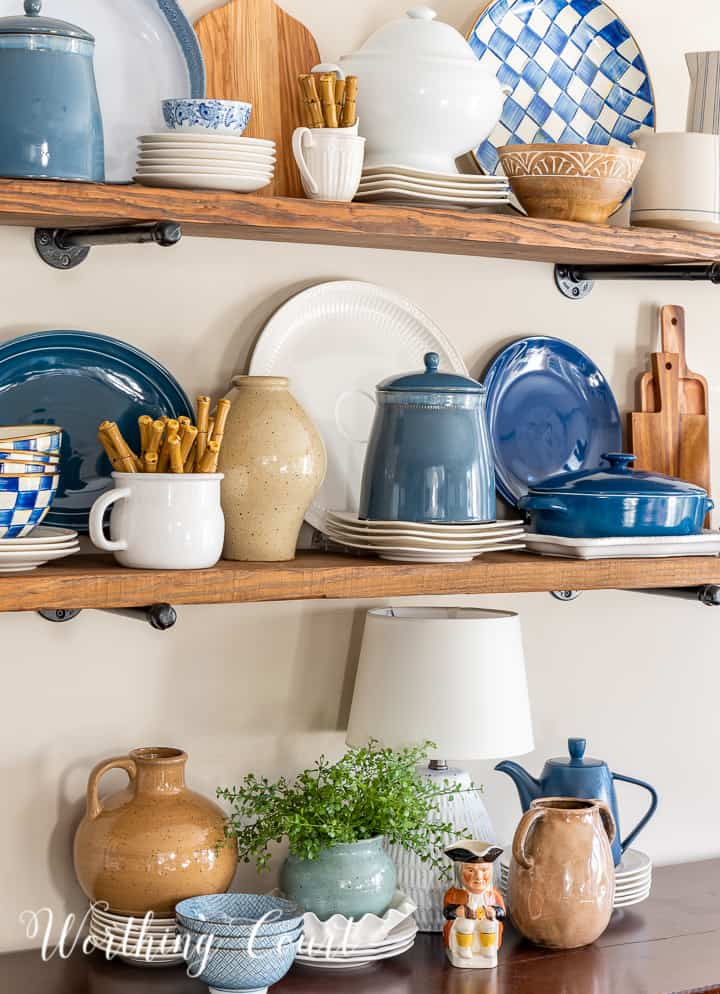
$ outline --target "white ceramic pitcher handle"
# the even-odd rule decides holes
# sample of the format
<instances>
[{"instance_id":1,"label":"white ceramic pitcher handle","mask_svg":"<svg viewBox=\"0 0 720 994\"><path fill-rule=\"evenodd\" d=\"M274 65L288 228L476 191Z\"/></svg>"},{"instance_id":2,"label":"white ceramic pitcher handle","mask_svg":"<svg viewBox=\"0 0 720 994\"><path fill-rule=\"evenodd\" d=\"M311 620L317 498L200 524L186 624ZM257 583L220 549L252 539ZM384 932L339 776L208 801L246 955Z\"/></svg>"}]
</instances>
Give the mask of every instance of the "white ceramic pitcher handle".
<instances>
[{"instance_id":1,"label":"white ceramic pitcher handle","mask_svg":"<svg viewBox=\"0 0 720 994\"><path fill-rule=\"evenodd\" d=\"M314 143L311 130L306 127L299 127L293 132L292 145L293 153L304 183L311 194L317 195L319 190L318 185L309 170L303 154L303 142L306 134L308 137L308 143L311 147Z\"/></svg>"},{"instance_id":2,"label":"white ceramic pitcher handle","mask_svg":"<svg viewBox=\"0 0 720 994\"><path fill-rule=\"evenodd\" d=\"M116 541L110 541L105 538L103 531L103 521L106 510L118 500L130 498L131 491L127 487L108 491L94 502L89 519L89 531L92 542L100 550L110 552L127 550L127 541L123 539Z\"/></svg>"}]
</instances>

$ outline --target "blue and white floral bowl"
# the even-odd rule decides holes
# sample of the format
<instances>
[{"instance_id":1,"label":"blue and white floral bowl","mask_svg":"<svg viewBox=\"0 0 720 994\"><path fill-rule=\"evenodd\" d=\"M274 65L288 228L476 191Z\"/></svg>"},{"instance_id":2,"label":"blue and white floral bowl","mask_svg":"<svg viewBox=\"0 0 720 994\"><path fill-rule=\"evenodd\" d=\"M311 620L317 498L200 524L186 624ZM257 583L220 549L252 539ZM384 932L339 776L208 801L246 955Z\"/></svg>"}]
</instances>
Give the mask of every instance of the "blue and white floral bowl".
<instances>
[{"instance_id":1,"label":"blue and white floral bowl","mask_svg":"<svg viewBox=\"0 0 720 994\"><path fill-rule=\"evenodd\" d=\"M245 130L251 116L252 104L244 102L215 99L169 99L162 102L163 113L166 125L171 131L185 131L199 133L208 133L241 136Z\"/></svg>"}]
</instances>

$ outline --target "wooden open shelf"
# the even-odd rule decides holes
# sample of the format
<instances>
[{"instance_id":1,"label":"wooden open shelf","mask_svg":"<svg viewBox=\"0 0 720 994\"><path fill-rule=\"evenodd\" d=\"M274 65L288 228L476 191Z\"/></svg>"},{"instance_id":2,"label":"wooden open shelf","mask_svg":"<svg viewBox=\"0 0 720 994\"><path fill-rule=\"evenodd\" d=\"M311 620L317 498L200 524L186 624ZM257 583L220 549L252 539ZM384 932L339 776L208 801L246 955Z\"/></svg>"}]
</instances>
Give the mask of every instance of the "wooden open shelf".
<instances>
[{"instance_id":1,"label":"wooden open shelf","mask_svg":"<svg viewBox=\"0 0 720 994\"><path fill-rule=\"evenodd\" d=\"M527 219L514 213L497 214L365 204L327 203L298 199L243 195L226 192L162 189L131 185L113 185L21 180L0 180L0 224L40 227L73 227L169 220L180 222L186 235L369 247L504 258L556 263L615 264L666 264L720 260L720 239L713 236L645 228L624 228Z\"/></svg>"},{"instance_id":2,"label":"wooden open shelf","mask_svg":"<svg viewBox=\"0 0 720 994\"><path fill-rule=\"evenodd\" d=\"M518 552L490 554L467 564L438 565L399 564L340 555L304 553L289 563L242 563L223 561L212 569L200 571L156 571L119 568L110 557L95 555L74 557L55 565L49 564L29 573L0 576L0 612L51 609L139 607L168 601L174 605L260 602L305 599L386 598L425 595L458 595L533 592L556 590L678 588L720 583L720 557L585 561L549 558Z\"/></svg>"}]
</instances>

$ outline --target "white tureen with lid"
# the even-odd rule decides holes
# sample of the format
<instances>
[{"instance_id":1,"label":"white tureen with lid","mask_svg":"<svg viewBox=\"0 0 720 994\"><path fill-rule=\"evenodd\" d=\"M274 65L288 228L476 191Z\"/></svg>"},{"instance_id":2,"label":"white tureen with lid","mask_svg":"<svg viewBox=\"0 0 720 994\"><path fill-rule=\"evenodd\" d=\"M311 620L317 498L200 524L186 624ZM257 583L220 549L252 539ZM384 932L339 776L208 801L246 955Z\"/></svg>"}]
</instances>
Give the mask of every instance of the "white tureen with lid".
<instances>
[{"instance_id":1,"label":"white tureen with lid","mask_svg":"<svg viewBox=\"0 0 720 994\"><path fill-rule=\"evenodd\" d=\"M414 7L404 17L390 22L374 33L357 52L339 60L343 75L354 74L359 78L358 111L362 132L367 139L365 166L401 165L422 170L449 173L457 172L455 160L484 141L498 122L504 102L504 94L495 76L480 65L468 43L454 27L435 20L436 12L427 7Z\"/></svg>"}]
</instances>

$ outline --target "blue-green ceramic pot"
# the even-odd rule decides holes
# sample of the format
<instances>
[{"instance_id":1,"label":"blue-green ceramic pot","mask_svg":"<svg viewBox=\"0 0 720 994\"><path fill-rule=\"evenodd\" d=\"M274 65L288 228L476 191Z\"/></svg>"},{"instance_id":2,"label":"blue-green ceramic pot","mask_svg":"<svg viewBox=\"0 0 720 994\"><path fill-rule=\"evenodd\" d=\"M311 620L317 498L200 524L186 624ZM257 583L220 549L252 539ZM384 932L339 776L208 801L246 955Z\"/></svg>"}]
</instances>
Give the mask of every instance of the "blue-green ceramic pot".
<instances>
[{"instance_id":1,"label":"blue-green ceramic pot","mask_svg":"<svg viewBox=\"0 0 720 994\"><path fill-rule=\"evenodd\" d=\"M324 921L336 913L356 920L367 914L382 915L389 907L396 887L397 875L395 864L383 848L383 837L378 837L353 843L339 844L323 851L313 860L301 859L289 854L281 870L280 885L285 895Z\"/></svg>"},{"instance_id":2,"label":"blue-green ceramic pot","mask_svg":"<svg viewBox=\"0 0 720 994\"><path fill-rule=\"evenodd\" d=\"M104 135L94 71L95 40L92 35L73 24L41 16L41 0L25 0L25 14L0 19L0 175L6 177L41 178L99 182L104 180ZM105 39L105 44L112 45L112 39Z\"/></svg>"}]
</instances>

